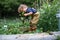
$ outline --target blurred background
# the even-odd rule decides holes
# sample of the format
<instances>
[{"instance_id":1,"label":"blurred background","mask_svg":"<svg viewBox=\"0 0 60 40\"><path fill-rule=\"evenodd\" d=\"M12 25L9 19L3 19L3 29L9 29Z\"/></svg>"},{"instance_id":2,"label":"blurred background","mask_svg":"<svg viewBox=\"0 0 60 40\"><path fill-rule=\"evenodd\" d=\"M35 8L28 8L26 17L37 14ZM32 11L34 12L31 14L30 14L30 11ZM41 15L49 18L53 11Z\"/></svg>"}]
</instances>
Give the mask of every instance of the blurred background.
<instances>
[{"instance_id":1,"label":"blurred background","mask_svg":"<svg viewBox=\"0 0 60 40\"><path fill-rule=\"evenodd\" d=\"M43 32L57 31L58 31L58 19L56 17L56 13L57 15L59 8L60 10L60 0L0 0L0 34L22 34L24 30L28 29L29 27L29 22L30 16L29 19L25 19L24 23L22 20L24 17L21 17L17 11L18 8L20 4L25 4L29 6L29 7L36 8L39 13L40 11L40 17L39 22L37 26L37 31L38 33Z\"/></svg>"}]
</instances>

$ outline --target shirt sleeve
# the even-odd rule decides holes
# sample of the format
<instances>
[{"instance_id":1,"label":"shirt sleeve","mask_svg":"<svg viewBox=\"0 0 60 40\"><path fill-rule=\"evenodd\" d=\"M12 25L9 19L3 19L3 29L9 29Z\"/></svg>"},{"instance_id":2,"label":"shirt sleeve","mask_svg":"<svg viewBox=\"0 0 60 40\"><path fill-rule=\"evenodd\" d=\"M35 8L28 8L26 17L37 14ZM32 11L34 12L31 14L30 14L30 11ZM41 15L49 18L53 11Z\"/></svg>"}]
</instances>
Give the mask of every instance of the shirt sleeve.
<instances>
[{"instance_id":1,"label":"shirt sleeve","mask_svg":"<svg viewBox=\"0 0 60 40\"><path fill-rule=\"evenodd\" d=\"M28 8L26 11L26 13L32 12L33 14L36 13L36 10L32 8Z\"/></svg>"},{"instance_id":2,"label":"shirt sleeve","mask_svg":"<svg viewBox=\"0 0 60 40\"><path fill-rule=\"evenodd\" d=\"M28 8L26 11L27 13L32 12L31 8Z\"/></svg>"},{"instance_id":3,"label":"shirt sleeve","mask_svg":"<svg viewBox=\"0 0 60 40\"><path fill-rule=\"evenodd\" d=\"M36 13L38 11L36 9L32 8L33 13Z\"/></svg>"}]
</instances>

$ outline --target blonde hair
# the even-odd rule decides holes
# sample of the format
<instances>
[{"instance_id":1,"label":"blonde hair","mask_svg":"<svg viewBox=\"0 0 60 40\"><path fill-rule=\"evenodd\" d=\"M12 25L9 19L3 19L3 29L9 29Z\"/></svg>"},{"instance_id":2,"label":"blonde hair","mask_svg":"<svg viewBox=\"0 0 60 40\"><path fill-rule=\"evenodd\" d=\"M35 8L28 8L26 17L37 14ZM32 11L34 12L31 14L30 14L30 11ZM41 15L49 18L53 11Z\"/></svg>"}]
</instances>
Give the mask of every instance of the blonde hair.
<instances>
[{"instance_id":1,"label":"blonde hair","mask_svg":"<svg viewBox=\"0 0 60 40\"><path fill-rule=\"evenodd\" d=\"M18 11L20 14L21 8L26 8L28 6L24 4L22 4L18 7Z\"/></svg>"}]
</instances>

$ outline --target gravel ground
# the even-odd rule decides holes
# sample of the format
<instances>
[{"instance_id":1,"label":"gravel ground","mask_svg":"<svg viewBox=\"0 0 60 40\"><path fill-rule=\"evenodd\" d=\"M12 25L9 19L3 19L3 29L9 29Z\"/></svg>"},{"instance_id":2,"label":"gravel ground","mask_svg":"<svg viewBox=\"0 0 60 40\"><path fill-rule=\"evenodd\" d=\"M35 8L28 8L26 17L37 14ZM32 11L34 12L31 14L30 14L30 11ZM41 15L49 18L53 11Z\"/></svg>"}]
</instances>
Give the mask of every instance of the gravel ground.
<instances>
[{"instance_id":1,"label":"gravel ground","mask_svg":"<svg viewBox=\"0 0 60 40\"><path fill-rule=\"evenodd\" d=\"M60 31L58 32L50 32L54 34L52 35L47 34L49 33L40 33L28 34L22 34L10 35L0 35L0 40L55 40L57 36L60 36Z\"/></svg>"}]
</instances>

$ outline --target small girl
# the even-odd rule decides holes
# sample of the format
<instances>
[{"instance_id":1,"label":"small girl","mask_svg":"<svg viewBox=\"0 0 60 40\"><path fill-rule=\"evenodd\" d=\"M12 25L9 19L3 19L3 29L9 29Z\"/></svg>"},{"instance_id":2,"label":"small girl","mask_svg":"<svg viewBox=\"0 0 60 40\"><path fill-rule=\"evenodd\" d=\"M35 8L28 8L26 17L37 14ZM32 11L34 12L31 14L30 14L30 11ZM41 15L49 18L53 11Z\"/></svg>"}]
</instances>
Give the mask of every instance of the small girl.
<instances>
[{"instance_id":1,"label":"small girl","mask_svg":"<svg viewBox=\"0 0 60 40\"><path fill-rule=\"evenodd\" d=\"M30 21L30 26L29 31L36 31L37 27L37 24L39 20L40 13L38 12L37 11L37 10L33 8L29 8L27 5L23 4L21 4L18 8L18 12L21 13L19 12L24 12L24 16L28 16L26 17L31 16L32 18Z\"/></svg>"}]
</instances>

